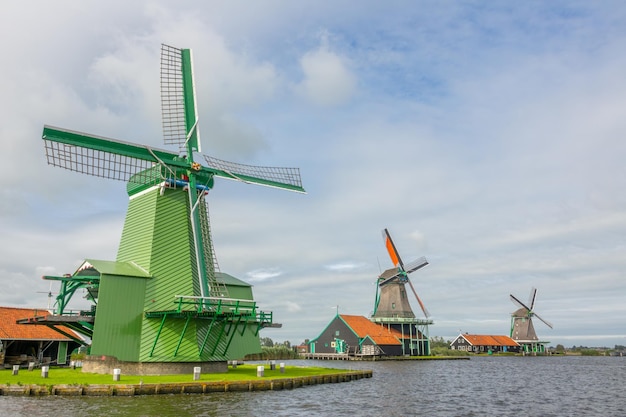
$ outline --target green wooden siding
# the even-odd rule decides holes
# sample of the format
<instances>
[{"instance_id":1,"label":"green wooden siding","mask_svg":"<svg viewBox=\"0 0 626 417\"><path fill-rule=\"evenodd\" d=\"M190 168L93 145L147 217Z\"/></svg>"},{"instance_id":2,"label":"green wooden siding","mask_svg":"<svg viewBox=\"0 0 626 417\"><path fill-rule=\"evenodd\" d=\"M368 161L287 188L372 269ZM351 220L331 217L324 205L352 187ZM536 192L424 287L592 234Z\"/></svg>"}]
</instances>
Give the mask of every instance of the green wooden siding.
<instances>
[{"instance_id":1,"label":"green wooden siding","mask_svg":"<svg viewBox=\"0 0 626 417\"><path fill-rule=\"evenodd\" d=\"M154 279L150 284L146 296L146 311L174 309L175 295L200 295L199 292L194 292L198 278L196 271L193 241L189 219L189 210L188 193L179 189L175 190L166 189L164 195L160 196L157 189L151 192L157 195L155 210L155 221L152 245L150 272Z\"/></svg>"},{"instance_id":2,"label":"green wooden siding","mask_svg":"<svg viewBox=\"0 0 626 417\"><path fill-rule=\"evenodd\" d=\"M100 279L100 284L94 331L91 349L91 355L97 355L114 356L120 360L129 361L139 361L138 349L140 344L141 324L143 316L143 306L146 283L150 280L145 278L109 275L103 274Z\"/></svg>"},{"instance_id":3,"label":"green wooden siding","mask_svg":"<svg viewBox=\"0 0 626 417\"><path fill-rule=\"evenodd\" d=\"M138 196L130 200L121 239L117 257L117 261L132 261L148 271L150 270L151 251L152 237L154 232L155 212L154 208L156 204L157 193L154 192Z\"/></svg>"},{"instance_id":4,"label":"green wooden siding","mask_svg":"<svg viewBox=\"0 0 626 417\"><path fill-rule=\"evenodd\" d=\"M117 258L118 263L132 261L148 272L149 279L103 275L100 285L99 304L96 317L97 324L92 347L92 354L114 356L121 360L155 362L207 361L241 359L247 354L261 352L257 323L231 323L204 317L192 319L167 317L163 326L161 317L146 318L145 312L171 311L176 308L176 295L200 296L193 240L189 218L189 208L188 193L180 189L165 189L162 195L158 187L131 196ZM252 289L250 285L227 274L217 273L217 278L225 282L231 298L253 300Z\"/></svg>"},{"instance_id":5,"label":"green wooden siding","mask_svg":"<svg viewBox=\"0 0 626 417\"><path fill-rule=\"evenodd\" d=\"M188 218L189 214L188 208L187 193L180 190L167 189L161 197L158 187L148 192L131 198L117 258L118 261L134 261L149 272L153 278L148 285L145 300L145 311L165 310L174 309L175 294L198 295L194 290L194 281L198 282L194 267L195 261Z\"/></svg>"}]
</instances>

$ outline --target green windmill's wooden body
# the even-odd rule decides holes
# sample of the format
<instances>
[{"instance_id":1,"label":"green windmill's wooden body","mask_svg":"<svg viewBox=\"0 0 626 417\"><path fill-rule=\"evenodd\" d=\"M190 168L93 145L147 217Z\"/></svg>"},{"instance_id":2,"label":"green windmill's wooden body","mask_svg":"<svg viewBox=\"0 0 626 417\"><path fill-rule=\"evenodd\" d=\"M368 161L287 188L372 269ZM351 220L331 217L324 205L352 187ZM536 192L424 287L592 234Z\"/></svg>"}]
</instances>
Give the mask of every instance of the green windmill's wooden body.
<instances>
[{"instance_id":1,"label":"green windmill's wooden body","mask_svg":"<svg viewBox=\"0 0 626 417\"><path fill-rule=\"evenodd\" d=\"M260 311L253 297L251 286L229 275L219 272L212 240L206 198L217 177L304 193L298 169L242 165L203 156L206 166L193 161L194 153L200 152L198 125L190 51L163 45L161 64L161 89L165 143L179 146L181 152L173 152L49 126L44 126L43 137L49 163L70 170L102 177L126 181L129 203L116 261L86 260L72 275L43 278L61 281L61 290L57 299L55 314L28 319L22 322L44 324L63 332L61 325L73 329L91 338L90 352L92 361L109 361L113 365L139 363L129 373L163 372L163 364L180 364L221 363L260 351L259 332L263 327L274 326L272 314ZM77 315L67 311L67 303L80 288L94 304L90 311L84 311ZM96 364L88 367L91 372L108 372L107 367ZM166 371L177 372L171 365Z\"/></svg>"},{"instance_id":2,"label":"green windmill's wooden body","mask_svg":"<svg viewBox=\"0 0 626 417\"><path fill-rule=\"evenodd\" d=\"M113 356L122 361L153 362L195 362L218 361L242 358L245 354L260 351L259 338L259 327L269 323L271 317L269 313L261 320L258 316L250 287L235 279L216 272L216 281L221 281L229 298L239 300L240 313L234 314L233 303L222 301L223 312L215 312L214 303L208 303L203 307L196 297L201 297L193 243L193 238L188 215L189 207L188 190L154 187L148 190L131 196L116 263L132 263L146 271L149 277L105 276L100 282L91 354ZM179 308L178 302L186 303ZM127 332L119 332L122 327Z\"/></svg>"}]
</instances>

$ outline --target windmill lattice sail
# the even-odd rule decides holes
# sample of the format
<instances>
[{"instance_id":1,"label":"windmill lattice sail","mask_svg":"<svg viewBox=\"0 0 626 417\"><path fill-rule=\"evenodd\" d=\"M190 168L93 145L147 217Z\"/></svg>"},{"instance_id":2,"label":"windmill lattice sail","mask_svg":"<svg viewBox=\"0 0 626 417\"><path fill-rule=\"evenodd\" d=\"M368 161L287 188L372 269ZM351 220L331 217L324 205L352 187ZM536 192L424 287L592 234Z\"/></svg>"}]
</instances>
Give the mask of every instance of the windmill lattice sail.
<instances>
[{"instance_id":1,"label":"windmill lattice sail","mask_svg":"<svg viewBox=\"0 0 626 417\"><path fill-rule=\"evenodd\" d=\"M271 184L280 184L300 188L302 187L302 183L299 168L259 166L255 166L226 161L204 155L204 158L208 166L217 170L225 174L223 178L228 178L245 182L249 182L245 178L254 178L267 181L267 186L277 186Z\"/></svg>"},{"instance_id":2,"label":"windmill lattice sail","mask_svg":"<svg viewBox=\"0 0 626 417\"><path fill-rule=\"evenodd\" d=\"M152 183L157 183L173 175L166 170L151 170L156 165L166 166L159 161L168 160L179 157L176 153L141 145L137 145L112 139L46 125L42 134L48 164L79 173L110 179L124 181L131 181L145 184Z\"/></svg>"},{"instance_id":3,"label":"windmill lattice sail","mask_svg":"<svg viewBox=\"0 0 626 417\"><path fill-rule=\"evenodd\" d=\"M187 140L193 140L191 147L194 151L201 152L199 134L197 123L198 118L196 109L195 90L192 73L185 77L183 65L183 56L184 50L163 44L161 51L161 98L163 137L166 144L178 145L183 152L187 149ZM193 91L192 95L185 96L185 83L188 79L189 88ZM188 127L190 117L194 120L190 123L194 126L193 137L189 135Z\"/></svg>"}]
</instances>

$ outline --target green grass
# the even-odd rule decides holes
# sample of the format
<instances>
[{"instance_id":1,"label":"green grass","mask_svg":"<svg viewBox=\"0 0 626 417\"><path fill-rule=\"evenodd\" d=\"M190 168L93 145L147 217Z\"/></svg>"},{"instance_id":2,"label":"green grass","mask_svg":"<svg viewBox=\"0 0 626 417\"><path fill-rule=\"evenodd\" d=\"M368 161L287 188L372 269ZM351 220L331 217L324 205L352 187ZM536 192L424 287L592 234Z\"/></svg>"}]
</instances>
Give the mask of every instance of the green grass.
<instances>
[{"instance_id":1,"label":"green grass","mask_svg":"<svg viewBox=\"0 0 626 417\"><path fill-rule=\"evenodd\" d=\"M350 372L349 370L345 370L317 367L303 367L285 366L285 372L281 373L277 363L276 370L270 370L270 365L265 365L264 377L257 377L257 365L240 365L235 369L229 368L228 373L200 374L200 381L193 381L193 374L167 375L148 375L138 376L121 374L120 381L113 381L113 376L108 374L101 374L83 373L80 369L60 368L50 368L47 379L42 377L40 368L30 371L21 368L17 376L12 375L12 370L0 370L0 385L89 385L112 384L140 384L193 382L206 381L238 381L261 380L302 377L307 376L334 374Z\"/></svg>"}]
</instances>

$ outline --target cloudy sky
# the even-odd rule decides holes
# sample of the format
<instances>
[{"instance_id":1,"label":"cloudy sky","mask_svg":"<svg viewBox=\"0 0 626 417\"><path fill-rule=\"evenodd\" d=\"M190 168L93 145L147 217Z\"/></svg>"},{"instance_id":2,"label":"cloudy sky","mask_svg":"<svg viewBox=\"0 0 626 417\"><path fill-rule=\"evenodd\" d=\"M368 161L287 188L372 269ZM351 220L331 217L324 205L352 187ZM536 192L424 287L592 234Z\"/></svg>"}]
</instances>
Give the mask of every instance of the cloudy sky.
<instances>
[{"instance_id":1,"label":"cloudy sky","mask_svg":"<svg viewBox=\"0 0 626 417\"><path fill-rule=\"evenodd\" d=\"M262 335L295 343L316 337L337 312L369 316L373 309L376 276L391 266L380 232L388 227L405 262L424 255L431 263L411 276L434 321L430 334L450 339L462 332L508 335L513 305L509 293L525 301L532 287L539 288L535 312L554 325L554 330L536 322L537 334L553 344L599 346L626 344L626 188L626 5L620 1L326 1L54 1L33 1L0 4L0 115L2 186L0 190L0 306L46 307L48 284L40 275L74 272L84 258L115 260L127 204L125 185L47 166L41 136L44 123L162 148L159 91L159 58L161 43L193 49L203 153L246 164L300 167L306 195L218 179L209 199L214 238L221 270L253 284L255 296L262 309L272 311L283 329L266 329Z\"/></svg>"}]
</instances>

